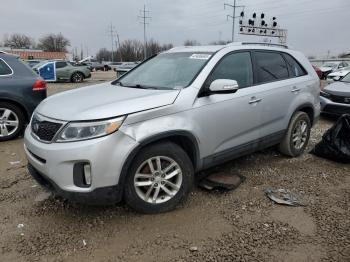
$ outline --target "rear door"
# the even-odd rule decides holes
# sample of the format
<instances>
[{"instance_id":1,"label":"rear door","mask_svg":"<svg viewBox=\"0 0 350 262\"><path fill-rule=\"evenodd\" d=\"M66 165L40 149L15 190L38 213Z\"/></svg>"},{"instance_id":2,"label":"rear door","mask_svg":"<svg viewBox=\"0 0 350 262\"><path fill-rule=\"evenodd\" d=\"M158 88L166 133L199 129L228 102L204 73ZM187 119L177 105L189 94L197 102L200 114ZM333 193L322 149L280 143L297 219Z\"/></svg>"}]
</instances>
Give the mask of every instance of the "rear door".
<instances>
[{"instance_id":1,"label":"rear door","mask_svg":"<svg viewBox=\"0 0 350 262\"><path fill-rule=\"evenodd\" d=\"M288 68L285 60L282 54L278 52L265 50L261 50L257 51L254 51L254 62L255 84L259 89L258 95L261 100L261 107L259 113L260 128L259 129L262 140L262 143L274 143L280 139L286 128L285 121L292 98L292 91L293 85L290 81Z\"/></svg>"},{"instance_id":2,"label":"rear door","mask_svg":"<svg viewBox=\"0 0 350 262\"><path fill-rule=\"evenodd\" d=\"M70 79L70 67L69 67L67 62L63 61L57 61L56 64L56 71L57 79L60 80L65 80Z\"/></svg>"},{"instance_id":3,"label":"rear door","mask_svg":"<svg viewBox=\"0 0 350 262\"><path fill-rule=\"evenodd\" d=\"M261 98L261 109L259 112L260 125L261 146L266 146L275 144L279 142L283 136L288 126L290 117L289 113L293 103L299 93L303 92L306 86L302 76L305 75L305 70L301 68L299 64L288 54L282 52L262 50L254 52L254 61L255 83L260 89L259 97Z\"/></svg>"}]
</instances>

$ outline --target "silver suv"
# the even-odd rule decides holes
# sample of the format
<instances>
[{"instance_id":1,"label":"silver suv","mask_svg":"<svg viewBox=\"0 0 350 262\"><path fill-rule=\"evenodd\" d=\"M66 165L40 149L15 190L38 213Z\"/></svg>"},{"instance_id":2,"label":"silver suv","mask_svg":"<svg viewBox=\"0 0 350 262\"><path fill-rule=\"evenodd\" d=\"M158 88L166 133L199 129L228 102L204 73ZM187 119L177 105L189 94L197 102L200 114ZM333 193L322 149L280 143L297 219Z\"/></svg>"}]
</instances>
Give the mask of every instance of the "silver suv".
<instances>
[{"instance_id":1,"label":"silver suv","mask_svg":"<svg viewBox=\"0 0 350 262\"><path fill-rule=\"evenodd\" d=\"M128 205L140 212L151 213L170 211L188 195L194 182L195 173L209 167L267 147L278 145L281 152L295 158L303 153L308 142L311 128L319 116L320 109L318 76L305 56L284 46L242 43L234 43L223 46L178 47L155 56L145 61L115 81L65 92L49 97L38 106L25 133L25 149L29 163L28 167L33 177L40 183L65 198L89 204L117 202L124 199Z\"/></svg>"}]
</instances>

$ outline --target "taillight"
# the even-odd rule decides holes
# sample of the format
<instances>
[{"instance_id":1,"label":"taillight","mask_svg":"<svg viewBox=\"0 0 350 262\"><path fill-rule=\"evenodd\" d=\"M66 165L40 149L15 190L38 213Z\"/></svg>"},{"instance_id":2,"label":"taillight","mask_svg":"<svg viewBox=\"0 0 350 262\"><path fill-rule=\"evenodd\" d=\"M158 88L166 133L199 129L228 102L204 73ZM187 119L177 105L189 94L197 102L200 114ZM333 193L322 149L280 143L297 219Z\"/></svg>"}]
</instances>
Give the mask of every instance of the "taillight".
<instances>
[{"instance_id":1,"label":"taillight","mask_svg":"<svg viewBox=\"0 0 350 262\"><path fill-rule=\"evenodd\" d=\"M36 80L32 87L32 90L35 91L41 91L46 89L47 87L47 85L45 81L41 80Z\"/></svg>"}]
</instances>

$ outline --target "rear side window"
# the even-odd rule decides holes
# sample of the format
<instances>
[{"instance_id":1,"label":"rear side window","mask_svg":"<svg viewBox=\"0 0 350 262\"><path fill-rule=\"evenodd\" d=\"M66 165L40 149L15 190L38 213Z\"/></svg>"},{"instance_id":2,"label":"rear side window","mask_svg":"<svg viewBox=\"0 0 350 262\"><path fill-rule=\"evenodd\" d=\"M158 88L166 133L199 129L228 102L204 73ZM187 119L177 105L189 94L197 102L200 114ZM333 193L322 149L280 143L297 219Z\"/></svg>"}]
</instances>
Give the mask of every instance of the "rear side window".
<instances>
[{"instance_id":1,"label":"rear side window","mask_svg":"<svg viewBox=\"0 0 350 262\"><path fill-rule=\"evenodd\" d=\"M286 60L290 73L290 77L297 77L302 76L307 74L305 69L301 67L301 65L291 56L287 54L284 54L284 56Z\"/></svg>"},{"instance_id":2,"label":"rear side window","mask_svg":"<svg viewBox=\"0 0 350 262\"><path fill-rule=\"evenodd\" d=\"M278 80L287 79L289 76L287 67L286 63L281 54L273 52L262 52L258 51L260 52L255 52L256 74L258 84L259 83L263 83L270 82Z\"/></svg>"},{"instance_id":3,"label":"rear side window","mask_svg":"<svg viewBox=\"0 0 350 262\"><path fill-rule=\"evenodd\" d=\"M0 60L0 76L8 75L12 74L12 71L10 67L1 59Z\"/></svg>"},{"instance_id":4,"label":"rear side window","mask_svg":"<svg viewBox=\"0 0 350 262\"><path fill-rule=\"evenodd\" d=\"M57 69L66 67L67 65L67 63L65 62L56 62L56 67Z\"/></svg>"},{"instance_id":5,"label":"rear side window","mask_svg":"<svg viewBox=\"0 0 350 262\"><path fill-rule=\"evenodd\" d=\"M236 80L240 88L251 86L253 83L253 75L251 59L249 52L242 52L238 53L234 53L226 55L217 65L209 78L207 82L208 87L214 80L221 79L227 79Z\"/></svg>"}]
</instances>

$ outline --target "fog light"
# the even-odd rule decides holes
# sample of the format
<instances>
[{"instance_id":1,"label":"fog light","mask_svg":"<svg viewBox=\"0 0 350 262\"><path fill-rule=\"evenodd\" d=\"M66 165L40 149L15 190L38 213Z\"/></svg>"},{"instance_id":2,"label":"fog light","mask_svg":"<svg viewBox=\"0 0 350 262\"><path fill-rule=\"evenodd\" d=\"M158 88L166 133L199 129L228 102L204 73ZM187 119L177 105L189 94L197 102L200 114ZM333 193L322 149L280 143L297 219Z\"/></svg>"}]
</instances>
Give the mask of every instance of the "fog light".
<instances>
[{"instance_id":1,"label":"fog light","mask_svg":"<svg viewBox=\"0 0 350 262\"><path fill-rule=\"evenodd\" d=\"M91 179L92 181L91 172L91 168L90 164L85 164L84 167L84 176L86 185L91 185Z\"/></svg>"}]
</instances>

